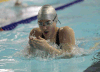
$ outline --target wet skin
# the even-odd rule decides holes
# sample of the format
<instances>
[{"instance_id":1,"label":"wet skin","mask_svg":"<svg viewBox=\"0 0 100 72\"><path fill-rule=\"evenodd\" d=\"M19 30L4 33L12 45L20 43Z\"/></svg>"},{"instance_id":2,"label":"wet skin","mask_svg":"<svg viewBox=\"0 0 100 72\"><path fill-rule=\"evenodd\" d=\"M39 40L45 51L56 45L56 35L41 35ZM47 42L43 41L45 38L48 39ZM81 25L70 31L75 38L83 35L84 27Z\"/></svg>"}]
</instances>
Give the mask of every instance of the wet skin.
<instances>
[{"instance_id":1,"label":"wet skin","mask_svg":"<svg viewBox=\"0 0 100 72\"><path fill-rule=\"evenodd\" d=\"M33 28L30 33L29 39L29 44L33 44L31 45L35 46L35 49L39 49L47 52L50 54L55 55L60 55L66 52L67 50L67 52L71 52L73 48L72 47L74 44L75 46L75 41L74 30L73 32L72 28L68 27L69 26L61 27L59 31L59 36L60 46L62 46L62 48L63 49L59 50L55 48L54 48L47 43L46 40L49 39L50 39L51 42L56 42L56 35L59 28L57 26L56 28L56 23L54 22L50 25L48 26L44 24L48 21L51 21L49 20L41 20L37 22L43 22L43 26L39 25L39 28ZM42 34L42 32L45 37L45 39L41 38ZM30 36L34 36L37 38L31 38ZM40 46L41 48L42 49L39 48Z\"/></svg>"}]
</instances>

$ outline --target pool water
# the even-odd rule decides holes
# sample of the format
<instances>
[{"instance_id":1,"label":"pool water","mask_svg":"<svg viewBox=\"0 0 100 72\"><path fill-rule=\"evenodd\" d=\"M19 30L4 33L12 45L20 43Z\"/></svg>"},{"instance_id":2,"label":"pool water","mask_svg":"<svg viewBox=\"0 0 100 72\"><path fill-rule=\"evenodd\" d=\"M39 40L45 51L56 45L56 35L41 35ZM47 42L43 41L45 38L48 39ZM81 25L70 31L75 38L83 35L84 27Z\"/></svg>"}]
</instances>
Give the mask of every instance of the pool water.
<instances>
[{"instance_id":1,"label":"pool water","mask_svg":"<svg viewBox=\"0 0 100 72\"><path fill-rule=\"evenodd\" d=\"M32 58L28 57L24 57L25 52L26 53L24 49L26 49L28 45L28 40L29 32L30 32L32 28L38 27L37 22L37 20L30 22L32 23L26 24L21 24L19 25L14 29L10 31L4 31L0 32L0 72L86 72L86 69L97 62L99 62L100 58L100 23L100 1L98 0L84 0L84 1L71 6L61 10L57 11L58 17L59 21L60 19L61 24L59 23L56 25L59 27L68 26L72 28L74 30L75 34L76 44L78 47L76 47L80 52L72 58L68 58L64 59L62 58L58 59L52 58L46 58L38 57ZM45 0L40 0L43 2L41 3L37 2L37 0L23 0L23 4L27 4L27 7L15 7L14 4L15 1L10 1L2 3L1 2L0 8L1 12L0 13L0 27L4 26L13 22L17 22L17 21L21 20L37 15L37 13L40 7L45 4L50 4L54 6L55 7L62 5L65 3L68 3L75 0L66 0L68 1L62 0L58 0L52 1L54 0L49 1ZM91 51L90 49L95 49ZM90 69L93 70L93 69L94 68ZM87 55L84 55L85 54Z\"/></svg>"}]
</instances>

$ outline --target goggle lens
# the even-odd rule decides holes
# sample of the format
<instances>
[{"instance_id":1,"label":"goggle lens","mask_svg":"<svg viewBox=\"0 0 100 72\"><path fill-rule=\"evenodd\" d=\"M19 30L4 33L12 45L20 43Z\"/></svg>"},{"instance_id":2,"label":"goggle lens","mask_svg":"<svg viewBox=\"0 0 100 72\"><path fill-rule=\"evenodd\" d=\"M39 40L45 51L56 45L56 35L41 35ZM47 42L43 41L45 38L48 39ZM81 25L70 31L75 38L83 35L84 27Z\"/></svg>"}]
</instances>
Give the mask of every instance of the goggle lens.
<instances>
[{"instance_id":1,"label":"goggle lens","mask_svg":"<svg viewBox=\"0 0 100 72\"><path fill-rule=\"evenodd\" d=\"M45 22L45 25L48 26L52 25L53 21L49 21ZM41 26L43 26L43 22L39 22L37 23Z\"/></svg>"}]
</instances>

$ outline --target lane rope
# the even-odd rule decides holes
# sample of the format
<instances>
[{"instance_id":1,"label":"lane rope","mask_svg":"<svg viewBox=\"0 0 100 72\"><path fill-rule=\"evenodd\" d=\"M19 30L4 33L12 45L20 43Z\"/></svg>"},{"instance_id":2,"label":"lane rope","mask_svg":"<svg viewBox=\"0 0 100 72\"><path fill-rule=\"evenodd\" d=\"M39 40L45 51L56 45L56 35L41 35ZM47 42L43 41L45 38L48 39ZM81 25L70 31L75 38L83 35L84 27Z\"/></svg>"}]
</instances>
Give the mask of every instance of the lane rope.
<instances>
[{"instance_id":1,"label":"lane rope","mask_svg":"<svg viewBox=\"0 0 100 72\"><path fill-rule=\"evenodd\" d=\"M25 19L20 21L9 24L0 28L0 31L7 31L15 29L17 25L18 26L20 24L27 24L31 22L32 21L36 20L37 18L37 14L36 16ZM75 1L74 1L70 3L63 5L59 7L55 8L56 11L61 10L67 7L71 6L80 2L85 1L83 0L77 0Z\"/></svg>"}]
</instances>

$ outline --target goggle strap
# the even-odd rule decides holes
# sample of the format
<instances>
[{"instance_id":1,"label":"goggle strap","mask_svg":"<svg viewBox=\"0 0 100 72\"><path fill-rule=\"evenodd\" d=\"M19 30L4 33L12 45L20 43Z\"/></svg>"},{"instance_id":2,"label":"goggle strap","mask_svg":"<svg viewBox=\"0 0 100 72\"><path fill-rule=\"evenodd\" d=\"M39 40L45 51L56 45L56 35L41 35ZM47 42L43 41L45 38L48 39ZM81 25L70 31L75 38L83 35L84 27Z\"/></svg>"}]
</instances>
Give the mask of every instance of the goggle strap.
<instances>
[{"instance_id":1,"label":"goggle strap","mask_svg":"<svg viewBox=\"0 0 100 72\"><path fill-rule=\"evenodd\" d=\"M55 17L53 20L54 21L57 16L57 13Z\"/></svg>"},{"instance_id":2,"label":"goggle strap","mask_svg":"<svg viewBox=\"0 0 100 72\"><path fill-rule=\"evenodd\" d=\"M55 17L53 20L54 21L57 16L57 13ZM60 24L62 23L58 20Z\"/></svg>"},{"instance_id":3,"label":"goggle strap","mask_svg":"<svg viewBox=\"0 0 100 72\"><path fill-rule=\"evenodd\" d=\"M58 20L60 24L62 23Z\"/></svg>"}]
</instances>

